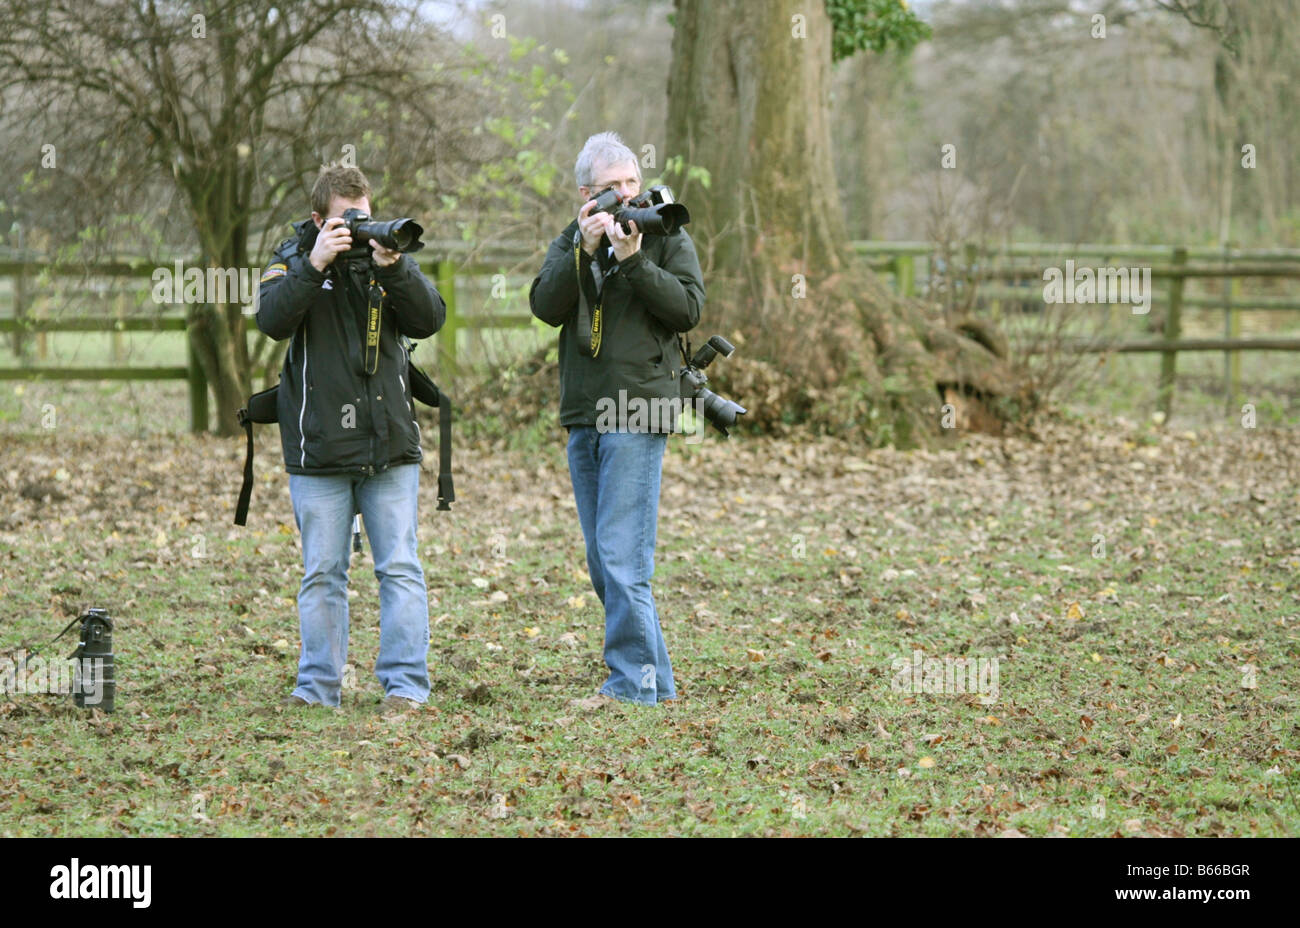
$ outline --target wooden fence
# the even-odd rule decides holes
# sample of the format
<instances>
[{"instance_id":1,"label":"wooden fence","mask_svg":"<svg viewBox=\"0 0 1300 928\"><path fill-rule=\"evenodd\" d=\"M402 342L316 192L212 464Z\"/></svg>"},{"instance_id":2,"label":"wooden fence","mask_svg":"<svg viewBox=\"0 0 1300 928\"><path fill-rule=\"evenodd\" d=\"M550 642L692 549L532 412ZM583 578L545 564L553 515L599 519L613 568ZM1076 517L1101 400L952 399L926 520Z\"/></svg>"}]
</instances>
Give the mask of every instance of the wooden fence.
<instances>
[{"instance_id":1,"label":"wooden fence","mask_svg":"<svg viewBox=\"0 0 1300 928\"><path fill-rule=\"evenodd\" d=\"M206 431L209 422L208 383L196 354L187 341L187 358L185 366L109 366L75 367L26 364L33 341L37 361L47 358L45 335L51 332L96 332L114 335L114 360L119 360L120 335L130 332L187 331L189 323L185 317L164 313L131 316L124 293L118 295L110 315L46 317L33 310L33 281L43 265L33 258L11 255L0 259L0 277L12 277L12 313L0 318L0 333L9 334L15 355L25 363L15 367L0 367L0 380L156 380L183 379L188 381L192 432ZM531 313L494 312L489 314L466 312L458 295L457 277L482 276L506 291L526 285L533 275L508 274L509 269L535 252L522 243L488 253L472 253L462 243L439 243L428 252L450 256L439 262L420 261L422 271L434 281L447 306L446 320L437 337L439 375L453 378L463 367L459 333L531 326ZM154 268L173 265L112 260L85 266L47 269L52 275L67 278L124 278L140 280L139 286L147 290ZM184 267L204 267L198 261L182 263Z\"/></svg>"},{"instance_id":2,"label":"wooden fence","mask_svg":"<svg viewBox=\"0 0 1300 928\"><path fill-rule=\"evenodd\" d=\"M996 317L1010 304L1043 303L1043 270L1051 260L1090 261L1101 267L1127 262L1150 269L1151 279L1165 282L1162 338L1120 341L1070 340L1063 347L1078 352L1159 352L1162 356L1157 401L1169 413L1179 351L1224 351L1225 381L1231 398L1239 391L1241 351L1300 351L1300 338L1241 338L1240 310L1300 311L1300 299L1241 295L1242 278L1300 278L1300 249L1229 250L1178 246L1131 246L1107 244L1017 244L990 250L966 244L949 256L942 273L946 280L971 289ZM205 431L208 420L207 384L192 348L184 366L53 367L27 364L27 341L35 337L37 359L45 359L45 332L95 332L186 331L186 318L168 314L131 315L125 299L119 296L110 315L46 318L33 310L33 281L43 265L30 255L0 256L0 277L12 277L13 313L0 318L0 333L9 333L21 367L0 367L0 380L186 379L189 385L192 430ZM468 313L458 297L457 280L476 277L490 280L497 300L527 286L546 243L507 243L485 252L458 242L434 242L424 254L443 255L441 262L421 262L422 270L435 281L448 307L447 321L437 337L439 374L452 378L464 368L459 333L531 326L533 317L526 312ZM939 273L934 243L865 241L852 244L874 269L892 278L896 291L909 297L923 292L930 278ZM49 273L65 277L151 279L154 263L111 261L84 268L48 268ZM1182 339L1182 312L1187 307L1218 309L1224 313L1224 338ZM1222 279L1222 294L1217 297L1188 297L1184 292L1187 279Z\"/></svg>"},{"instance_id":3,"label":"wooden fence","mask_svg":"<svg viewBox=\"0 0 1300 928\"><path fill-rule=\"evenodd\" d=\"M1072 352L1161 353L1161 364L1157 394L1158 407L1168 416L1171 411L1178 352L1224 351L1224 381L1229 403L1239 402L1242 351L1300 351L1300 337L1242 337L1240 310L1300 311L1300 299L1241 295L1240 281L1251 278L1300 279L1300 249L1222 249L1210 247L1021 243L982 249L968 242L950 257L944 276L971 287L995 318L1007 302L1044 306L1044 270L1066 259L1108 268L1122 263L1149 270L1151 279L1165 282L1162 338L1107 340L1079 338L1065 340L1059 347ZM878 270L893 276L898 292L911 296L923 291L928 276L918 276L915 265L919 258L932 263L936 246L926 242L858 242L853 245ZM1224 314L1223 338L1184 339L1182 335L1184 308L1219 309ZM1186 297L1186 282L1191 279L1222 280L1220 297ZM1030 286L986 286L985 282L1030 282ZM1048 350L1046 343L1025 345L1030 352ZM1123 304L1099 303L1114 312Z\"/></svg>"}]
</instances>

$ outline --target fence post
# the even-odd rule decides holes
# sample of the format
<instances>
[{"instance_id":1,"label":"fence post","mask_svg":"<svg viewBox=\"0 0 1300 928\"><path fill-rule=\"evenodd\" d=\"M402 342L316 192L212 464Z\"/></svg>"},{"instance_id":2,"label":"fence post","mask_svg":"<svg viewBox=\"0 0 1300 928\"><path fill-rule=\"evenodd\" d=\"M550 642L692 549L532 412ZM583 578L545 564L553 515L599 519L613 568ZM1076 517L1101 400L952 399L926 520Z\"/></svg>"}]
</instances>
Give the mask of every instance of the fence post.
<instances>
[{"instance_id":1,"label":"fence post","mask_svg":"<svg viewBox=\"0 0 1300 928\"><path fill-rule=\"evenodd\" d=\"M47 333L43 326L39 325L43 321L48 319L49 315L48 308L50 304L50 296L45 292L48 288L42 288L42 295L33 301L31 315L34 321L38 323L38 328L36 335L36 349L38 361L44 363L48 358L48 348Z\"/></svg>"},{"instance_id":2,"label":"fence post","mask_svg":"<svg viewBox=\"0 0 1300 928\"><path fill-rule=\"evenodd\" d=\"M12 337L13 350L20 363L24 363L24 356L26 348L26 337L22 325L23 321L27 315L26 298L26 276L27 264L25 254L20 254L18 267L13 280L13 315L16 325Z\"/></svg>"},{"instance_id":3,"label":"fence post","mask_svg":"<svg viewBox=\"0 0 1300 928\"><path fill-rule=\"evenodd\" d=\"M971 293L978 290L978 283L975 278L975 268L979 259L979 248L976 243L966 242L963 248L963 253L965 262L964 279L968 289L963 295L963 300L971 300ZM973 300L967 304L969 308L973 308Z\"/></svg>"},{"instance_id":4,"label":"fence post","mask_svg":"<svg viewBox=\"0 0 1300 928\"><path fill-rule=\"evenodd\" d=\"M1187 249L1183 246L1176 246L1173 255L1174 275L1170 280L1167 312L1164 336L1167 341L1175 342L1181 338L1181 313L1185 280L1179 269L1187 262ZM1170 350L1162 353L1158 399L1159 408L1164 415L1164 422L1168 422L1170 418L1176 373L1176 351Z\"/></svg>"},{"instance_id":5,"label":"fence post","mask_svg":"<svg viewBox=\"0 0 1300 928\"><path fill-rule=\"evenodd\" d=\"M990 318L996 322L1000 321L1002 317L1002 303L1001 298L994 297L989 304ZM1004 266L1003 253L1000 248L998 251L990 253L989 258L990 269L995 271ZM1007 282L999 278L994 278L995 286L1005 286Z\"/></svg>"},{"instance_id":6,"label":"fence post","mask_svg":"<svg viewBox=\"0 0 1300 928\"><path fill-rule=\"evenodd\" d=\"M192 334L186 328L187 355L188 377L188 387L190 406L190 431L196 433L207 432L209 423L208 394L208 385L197 352L194 347Z\"/></svg>"},{"instance_id":7,"label":"fence post","mask_svg":"<svg viewBox=\"0 0 1300 928\"><path fill-rule=\"evenodd\" d=\"M893 258L896 289L899 296L909 298L915 296L915 281L914 260L913 255L898 253Z\"/></svg>"},{"instance_id":8,"label":"fence post","mask_svg":"<svg viewBox=\"0 0 1300 928\"><path fill-rule=\"evenodd\" d=\"M1131 306L1127 315L1122 308L1122 304L1116 301L1108 301L1108 311L1107 327L1111 332L1116 333L1123 331L1125 318L1131 318ZM1103 365L1103 376L1108 383L1117 375L1119 368L1119 361L1116 353L1106 353ZM1109 267L1116 263L1116 257L1109 254L1101 255L1101 262L1103 266ZM1148 312L1146 324L1149 331L1153 317L1149 312L1154 302L1154 291L1149 296Z\"/></svg>"},{"instance_id":9,"label":"fence post","mask_svg":"<svg viewBox=\"0 0 1300 928\"><path fill-rule=\"evenodd\" d=\"M114 365L121 365L124 361L125 353L122 321L126 316L127 296L125 291L119 289L114 302L114 314L115 324L111 337L111 355Z\"/></svg>"},{"instance_id":10,"label":"fence post","mask_svg":"<svg viewBox=\"0 0 1300 928\"><path fill-rule=\"evenodd\" d=\"M1227 410L1230 415L1239 407L1241 384L1241 356L1239 352L1225 351L1224 360L1225 389ZM1224 332L1226 338L1238 338L1241 333L1241 318L1232 308L1232 297L1240 295L1240 278L1224 277L1222 284L1222 303L1224 314ZM1225 267L1230 265L1230 244L1225 241L1223 259Z\"/></svg>"},{"instance_id":11,"label":"fence post","mask_svg":"<svg viewBox=\"0 0 1300 928\"><path fill-rule=\"evenodd\" d=\"M447 377L454 377L458 371L458 332L462 325L462 321L457 310L455 287L455 266L451 261L443 260L437 264L437 288L446 306L446 318L440 333L439 343Z\"/></svg>"}]
</instances>

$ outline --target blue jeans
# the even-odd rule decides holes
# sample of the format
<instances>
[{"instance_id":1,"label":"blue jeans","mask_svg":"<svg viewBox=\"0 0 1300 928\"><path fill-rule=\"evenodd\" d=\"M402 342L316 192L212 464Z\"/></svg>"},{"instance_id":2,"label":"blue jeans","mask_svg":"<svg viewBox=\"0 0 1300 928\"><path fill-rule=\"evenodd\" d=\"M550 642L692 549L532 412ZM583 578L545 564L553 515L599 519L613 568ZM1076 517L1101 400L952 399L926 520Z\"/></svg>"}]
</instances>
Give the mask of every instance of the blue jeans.
<instances>
[{"instance_id":1,"label":"blue jeans","mask_svg":"<svg viewBox=\"0 0 1300 928\"><path fill-rule=\"evenodd\" d=\"M423 572L418 558L416 533L419 463L397 465L372 476L333 475L321 476L290 475L290 489L296 521L302 538L304 574L298 598L302 646L295 695L309 702L338 707L348 650L349 614L347 591L352 519L359 506L374 560L380 600L380 649L374 670L387 695L425 702L430 692L427 661L429 641L428 600Z\"/></svg>"},{"instance_id":2,"label":"blue jeans","mask_svg":"<svg viewBox=\"0 0 1300 928\"><path fill-rule=\"evenodd\" d=\"M603 658L611 673L599 691L614 698L651 705L676 696L673 674L649 582L653 574L662 459L666 443L666 434L599 432L593 427L572 427L567 448L572 484L586 547L586 558L593 587L605 610L606 633Z\"/></svg>"}]
</instances>

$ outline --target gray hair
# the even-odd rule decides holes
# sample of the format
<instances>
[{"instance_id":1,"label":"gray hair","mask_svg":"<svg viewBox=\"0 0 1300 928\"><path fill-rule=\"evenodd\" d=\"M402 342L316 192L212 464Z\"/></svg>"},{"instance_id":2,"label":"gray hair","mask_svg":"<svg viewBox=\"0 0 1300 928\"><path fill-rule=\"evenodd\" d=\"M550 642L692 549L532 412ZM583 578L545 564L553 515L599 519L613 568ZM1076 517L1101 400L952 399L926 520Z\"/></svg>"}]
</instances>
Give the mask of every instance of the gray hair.
<instances>
[{"instance_id":1,"label":"gray hair","mask_svg":"<svg viewBox=\"0 0 1300 928\"><path fill-rule=\"evenodd\" d=\"M640 167L635 155L626 145L617 133L609 131L589 136L577 158L575 166L575 178L579 187L594 185L597 168L601 166L619 165L630 161L636 168L638 178L640 178Z\"/></svg>"}]
</instances>

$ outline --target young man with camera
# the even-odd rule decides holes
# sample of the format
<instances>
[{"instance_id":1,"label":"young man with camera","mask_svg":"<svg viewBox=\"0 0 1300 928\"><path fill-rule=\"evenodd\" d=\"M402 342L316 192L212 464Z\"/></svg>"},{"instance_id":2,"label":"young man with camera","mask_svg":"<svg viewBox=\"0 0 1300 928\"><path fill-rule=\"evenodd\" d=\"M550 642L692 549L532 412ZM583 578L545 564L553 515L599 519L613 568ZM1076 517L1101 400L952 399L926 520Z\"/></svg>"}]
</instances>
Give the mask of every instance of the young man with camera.
<instances>
[{"instance_id":1,"label":"young man with camera","mask_svg":"<svg viewBox=\"0 0 1300 928\"><path fill-rule=\"evenodd\" d=\"M374 672L385 689L384 711L404 711L426 701L429 693L427 655L429 636L427 589L416 549L417 495L422 455L408 372L409 339L434 336L445 320L445 304L413 259L364 235L363 220L369 219L371 190L365 176L356 168L328 167L321 170L311 193L312 218L294 225L298 234L280 245L260 281L257 328L275 340L291 338L280 381L277 412L295 519L301 534L304 570L298 601L302 642L296 687L283 704L338 706L348 652L349 608L347 593L350 530L355 512L361 513L373 553L380 600L380 649Z\"/></svg>"},{"instance_id":2,"label":"young man with camera","mask_svg":"<svg viewBox=\"0 0 1300 928\"><path fill-rule=\"evenodd\" d=\"M636 158L615 133L606 132L590 137L576 160L575 173L582 204L577 217L551 244L543 266L530 291L531 312L550 325L559 326L560 424L568 429L568 460L592 585L606 612L604 658L611 674L595 696L573 702L581 708L596 709L613 699L649 705L677 698L672 668L651 590L662 462L667 435L676 428L676 416L635 416L631 408L680 408L678 335L696 327L705 295L694 245L685 231L648 235L629 219L625 228L616 216L640 192L641 174Z\"/></svg>"}]
</instances>

